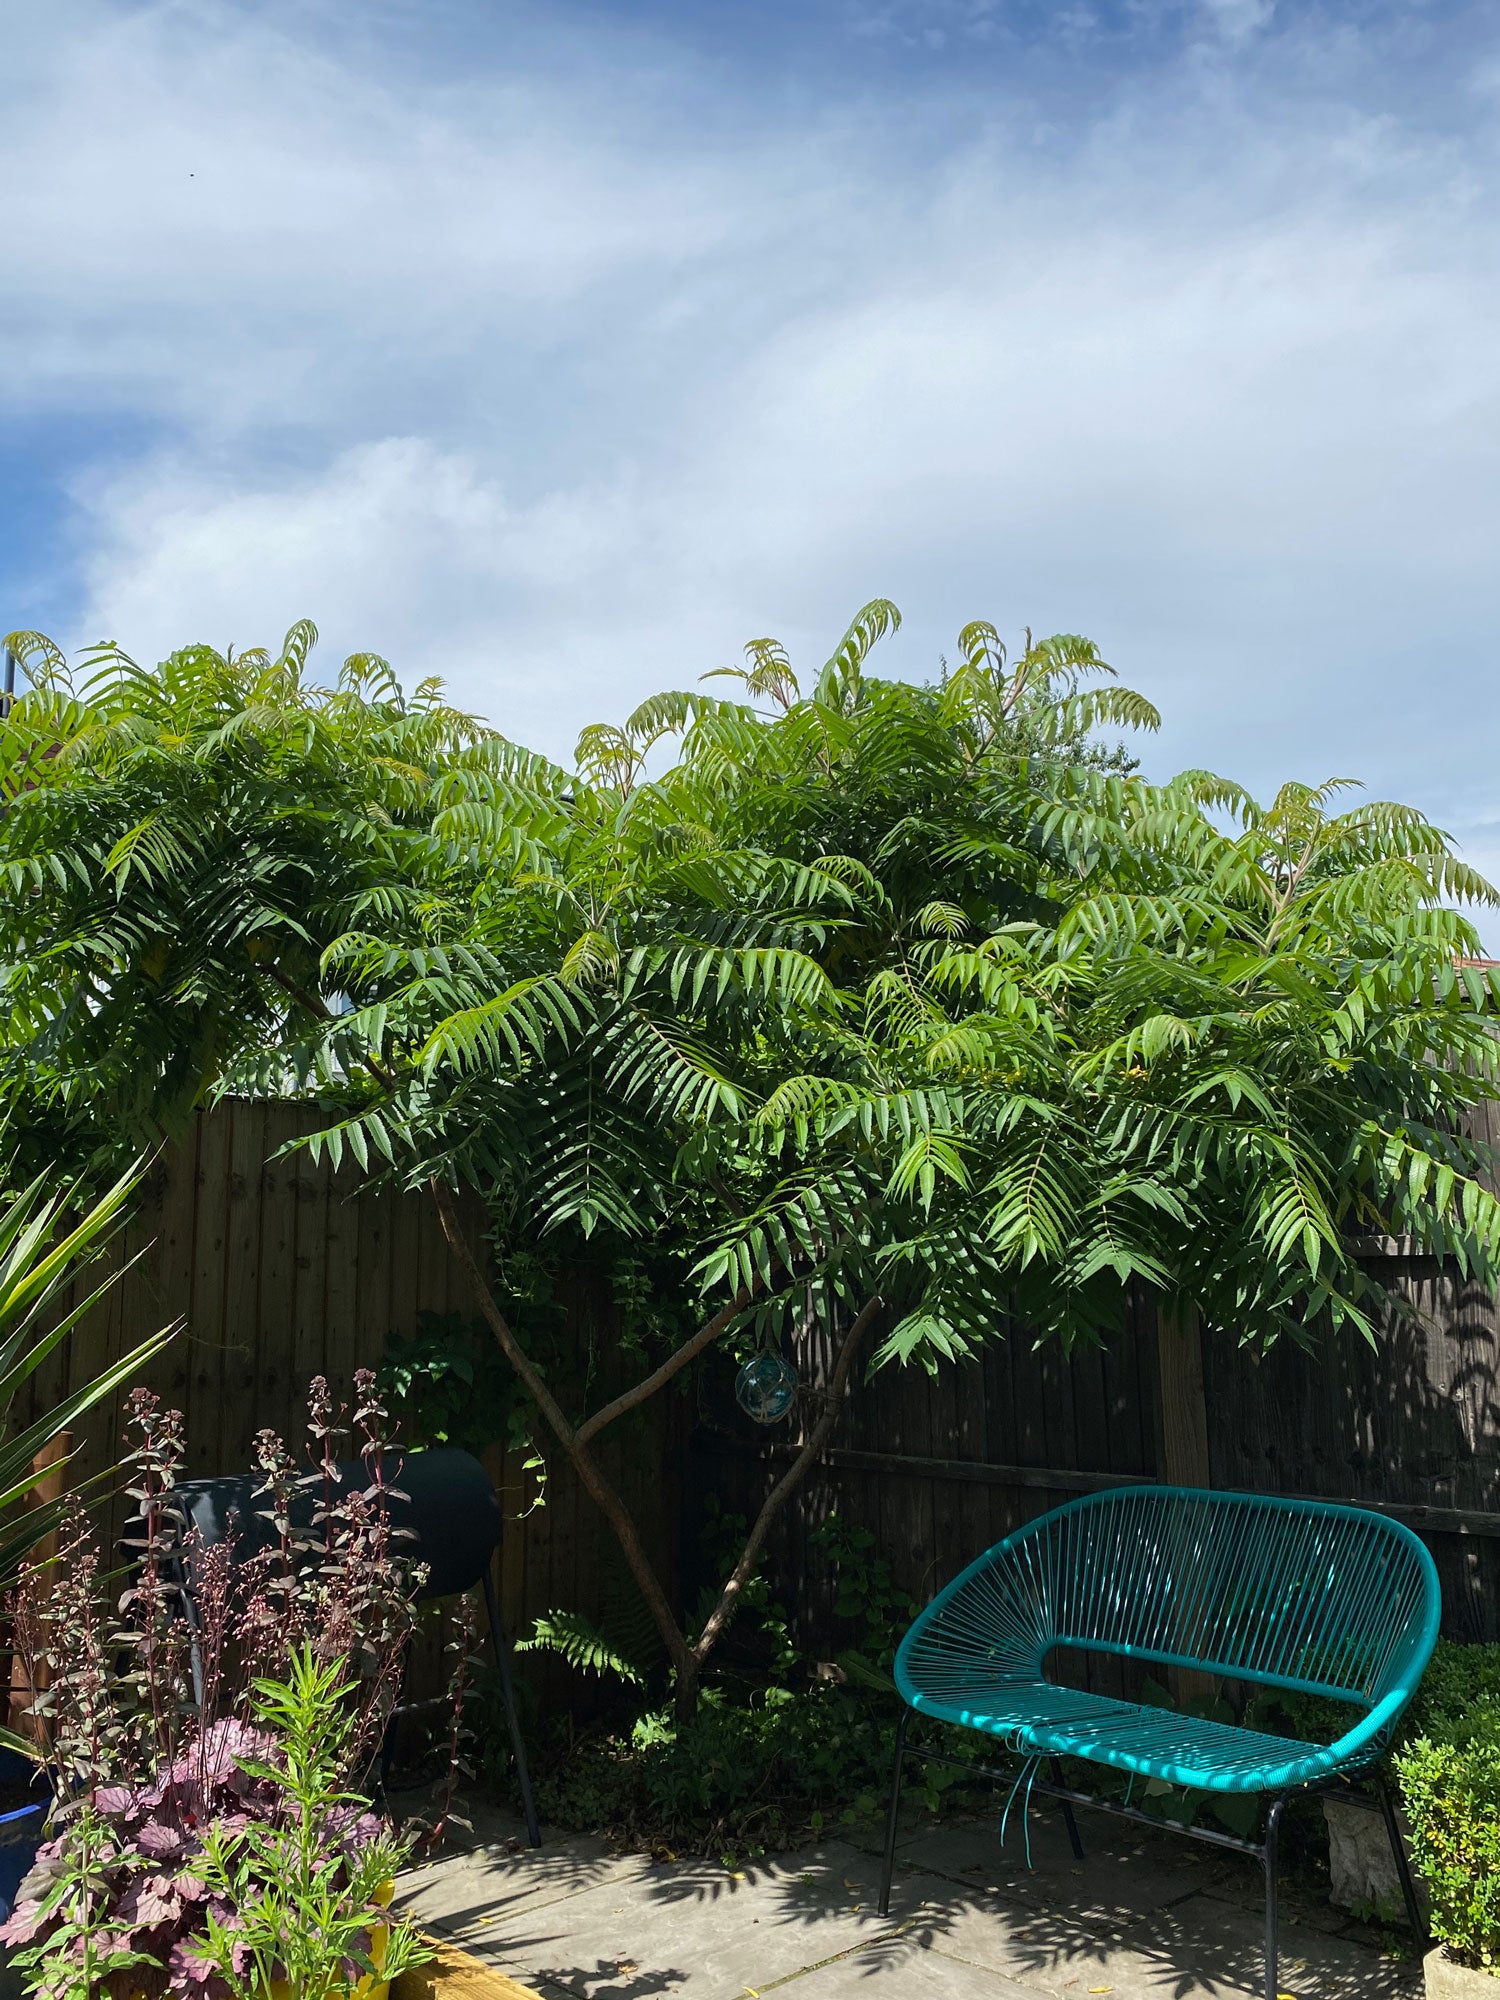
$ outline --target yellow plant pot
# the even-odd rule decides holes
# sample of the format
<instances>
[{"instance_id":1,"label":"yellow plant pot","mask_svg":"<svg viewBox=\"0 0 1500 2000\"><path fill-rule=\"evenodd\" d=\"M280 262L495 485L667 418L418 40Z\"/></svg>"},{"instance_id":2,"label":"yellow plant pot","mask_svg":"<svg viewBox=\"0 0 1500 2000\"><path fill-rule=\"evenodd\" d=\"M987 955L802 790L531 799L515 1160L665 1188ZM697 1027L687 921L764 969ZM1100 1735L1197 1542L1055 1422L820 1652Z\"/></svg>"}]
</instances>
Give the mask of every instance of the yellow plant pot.
<instances>
[{"instance_id":1,"label":"yellow plant pot","mask_svg":"<svg viewBox=\"0 0 1500 2000\"><path fill-rule=\"evenodd\" d=\"M384 1924L371 1928L370 1957L376 1969L376 1973L363 1976L350 1991L352 2000L388 2000L390 1985L382 1976L389 1940L389 1927ZM280 1979L271 1981L268 2000L291 2000L290 1984ZM394 1882L388 1881L375 1891L374 1902L382 1907L389 1907L394 1891Z\"/></svg>"}]
</instances>

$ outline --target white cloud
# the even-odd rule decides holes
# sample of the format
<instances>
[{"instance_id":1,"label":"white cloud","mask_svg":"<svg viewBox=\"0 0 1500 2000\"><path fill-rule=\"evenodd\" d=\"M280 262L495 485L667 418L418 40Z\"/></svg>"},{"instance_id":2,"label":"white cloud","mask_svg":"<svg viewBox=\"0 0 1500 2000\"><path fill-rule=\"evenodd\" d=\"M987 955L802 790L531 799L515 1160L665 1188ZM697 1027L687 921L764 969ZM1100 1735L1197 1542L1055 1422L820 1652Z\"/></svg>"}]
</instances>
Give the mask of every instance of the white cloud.
<instances>
[{"instance_id":1,"label":"white cloud","mask_svg":"<svg viewBox=\"0 0 1500 2000\"><path fill-rule=\"evenodd\" d=\"M1483 855L1495 848L1492 554L1500 533L1500 215L1482 135L1428 131L1331 88L1308 95L1314 45L1286 47L1298 94L1242 78L1229 58L1118 83L1086 125L1063 136L1015 97L943 130L928 103L755 119L730 91L716 115L704 70L653 45L499 59L468 77L397 76L371 50L312 44L273 11L231 15L206 1L93 17L97 34L41 40L23 103L33 158L56 166L11 183L12 307L0 347L12 407L125 409L169 427L167 442L81 482L78 521L87 594L76 629L149 653L198 636L249 644L312 614L333 651L380 649L410 677L437 670L508 730L561 754L582 722L724 661L751 632L776 631L815 657L864 597L893 594L910 622L891 659L923 672L967 616L1086 630L1170 715L1157 763L1217 763L1259 783L1353 770L1450 818ZM1270 63L1282 22L1262 0L1206 0L1197 17ZM965 0L948 25L988 18Z\"/></svg>"},{"instance_id":2,"label":"white cloud","mask_svg":"<svg viewBox=\"0 0 1500 2000\"><path fill-rule=\"evenodd\" d=\"M1202 11L1214 28L1228 41L1235 44L1241 43L1270 26L1275 13L1274 0L1201 0Z\"/></svg>"}]
</instances>

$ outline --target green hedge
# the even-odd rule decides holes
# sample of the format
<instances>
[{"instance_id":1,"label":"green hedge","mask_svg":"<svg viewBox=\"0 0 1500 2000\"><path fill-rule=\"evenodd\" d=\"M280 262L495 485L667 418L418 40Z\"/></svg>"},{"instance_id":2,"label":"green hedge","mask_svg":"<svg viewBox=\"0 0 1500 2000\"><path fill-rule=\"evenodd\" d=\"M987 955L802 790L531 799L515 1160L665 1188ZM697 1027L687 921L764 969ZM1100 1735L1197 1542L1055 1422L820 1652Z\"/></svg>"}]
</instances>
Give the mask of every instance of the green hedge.
<instances>
[{"instance_id":1,"label":"green hedge","mask_svg":"<svg viewBox=\"0 0 1500 2000\"><path fill-rule=\"evenodd\" d=\"M1462 1964L1500 1972L1500 1646L1462 1646L1440 1643L1414 1705L1413 1734L1395 1759L1410 1829L1412 1859L1432 1898L1432 1932Z\"/></svg>"}]
</instances>

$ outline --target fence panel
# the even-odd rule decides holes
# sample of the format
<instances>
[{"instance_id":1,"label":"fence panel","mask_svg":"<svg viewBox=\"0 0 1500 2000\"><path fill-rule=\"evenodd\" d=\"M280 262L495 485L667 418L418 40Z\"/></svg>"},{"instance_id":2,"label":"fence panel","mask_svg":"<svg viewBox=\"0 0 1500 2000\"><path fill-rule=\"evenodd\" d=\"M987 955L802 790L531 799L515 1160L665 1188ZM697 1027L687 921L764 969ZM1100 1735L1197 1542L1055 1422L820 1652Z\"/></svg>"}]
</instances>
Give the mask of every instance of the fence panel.
<instances>
[{"instance_id":1,"label":"fence panel","mask_svg":"<svg viewBox=\"0 0 1500 2000\"><path fill-rule=\"evenodd\" d=\"M422 1312L473 1314L466 1286L427 1199L371 1186L348 1160L341 1170L282 1147L320 1124L316 1108L291 1101L231 1101L200 1117L182 1143L166 1148L154 1164L114 1260L131 1266L32 1385L13 1415L16 1424L159 1328L179 1320L182 1330L141 1380L186 1415L189 1477L249 1470L256 1431L270 1426L298 1446L304 1434L306 1386L313 1374L325 1373L336 1396L347 1402L355 1368L378 1365L389 1337L415 1334ZM596 1614L602 1595L619 1595L605 1532L560 1453L540 1438L547 1461L547 1506L526 1512L535 1484L492 1452L490 1467L518 1520L509 1528L500 1571L502 1599L511 1630L560 1605ZM674 1589L680 1491L668 1443L670 1412L647 1411L601 1443L601 1459L633 1508ZM78 1428L67 1483L96 1497L101 1535L113 1546L126 1513L119 1473L124 1395L95 1410ZM581 1276L567 1300L567 1323L577 1364L566 1390L580 1389L591 1364L596 1379L611 1379L611 1302ZM545 1696L558 1692L562 1670L540 1659L528 1671ZM474 1206L465 1213L473 1243L482 1242L482 1217Z\"/></svg>"}]
</instances>

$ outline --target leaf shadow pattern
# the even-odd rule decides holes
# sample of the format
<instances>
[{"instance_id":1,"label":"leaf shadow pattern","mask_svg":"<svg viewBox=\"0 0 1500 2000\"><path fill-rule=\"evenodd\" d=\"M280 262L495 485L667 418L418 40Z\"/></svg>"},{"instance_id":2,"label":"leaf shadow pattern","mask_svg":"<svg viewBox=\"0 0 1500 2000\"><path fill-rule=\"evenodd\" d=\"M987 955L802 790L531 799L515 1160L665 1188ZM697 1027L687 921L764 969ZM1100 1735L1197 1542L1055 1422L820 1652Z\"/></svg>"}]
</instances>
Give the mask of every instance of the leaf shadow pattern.
<instances>
[{"instance_id":1,"label":"leaf shadow pattern","mask_svg":"<svg viewBox=\"0 0 1500 2000\"><path fill-rule=\"evenodd\" d=\"M462 1909L449 1905L444 1921L463 1941L554 2000L645 2000L676 1991L716 1993L772 1986L834 1960L846 1968L843 1979L884 1979L890 1990L921 1990L947 1961L972 1967L979 1987L987 1974L1042 1993L1114 1988L1136 2000L1260 2000L1262 1918L1257 1871L1234 1860L1206 1862L1177 1836L1122 1834L1102 1826L1082 1867L1073 1862L1053 1813L1042 1810L1033 1828L1034 1872L1000 1847L995 1822L930 1824L902 1841L890 1920L877 1915L880 1857L840 1841L819 1851L726 1869L699 1862L661 1864L552 1897L504 1913L522 1895L507 1865L497 1880L473 1882ZM1325 1929L1302 1919L1290 1898L1282 1922L1285 1990L1311 2000L1419 2000L1420 1966L1383 1959L1368 1937L1327 1912ZM515 1876L524 1878L527 1857L515 1857Z\"/></svg>"}]
</instances>

